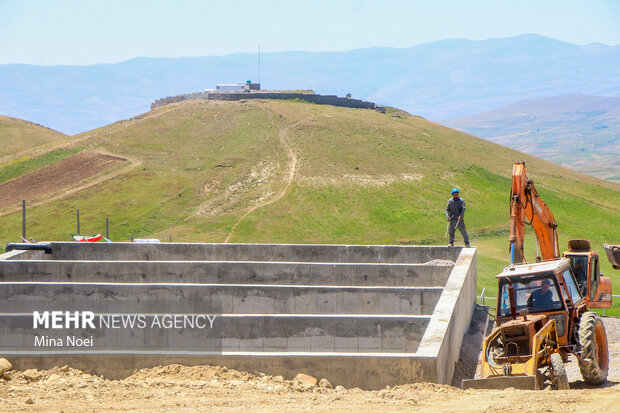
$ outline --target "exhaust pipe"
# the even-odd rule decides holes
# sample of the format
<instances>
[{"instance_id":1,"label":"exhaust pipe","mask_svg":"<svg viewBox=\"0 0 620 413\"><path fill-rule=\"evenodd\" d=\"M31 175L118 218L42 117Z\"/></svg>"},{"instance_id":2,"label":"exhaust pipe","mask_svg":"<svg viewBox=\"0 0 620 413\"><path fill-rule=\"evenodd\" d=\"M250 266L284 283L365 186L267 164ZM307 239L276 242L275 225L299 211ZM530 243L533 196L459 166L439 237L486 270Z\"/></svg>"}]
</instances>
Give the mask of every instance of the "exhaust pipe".
<instances>
[{"instance_id":1,"label":"exhaust pipe","mask_svg":"<svg viewBox=\"0 0 620 413\"><path fill-rule=\"evenodd\" d=\"M509 294L510 308L512 318L515 319L517 318L516 309L516 303L515 292L513 284L510 278L506 278L506 282L507 281L509 285L508 290Z\"/></svg>"},{"instance_id":2,"label":"exhaust pipe","mask_svg":"<svg viewBox=\"0 0 620 413\"><path fill-rule=\"evenodd\" d=\"M36 243L8 243L5 248L5 252L9 252L15 250L40 250L45 251L45 254L52 254L52 248L50 244Z\"/></svg>"}]
</instances>

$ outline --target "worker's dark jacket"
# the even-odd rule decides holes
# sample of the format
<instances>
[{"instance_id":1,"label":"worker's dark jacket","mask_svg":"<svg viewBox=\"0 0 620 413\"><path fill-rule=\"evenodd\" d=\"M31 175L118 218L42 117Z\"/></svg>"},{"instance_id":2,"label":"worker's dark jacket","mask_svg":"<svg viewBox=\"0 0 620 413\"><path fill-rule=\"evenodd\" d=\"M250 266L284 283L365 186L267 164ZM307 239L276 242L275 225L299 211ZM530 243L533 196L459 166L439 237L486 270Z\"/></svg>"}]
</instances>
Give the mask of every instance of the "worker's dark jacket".
<instances>
[{"instance_id":1,"label":"worker's dark jacket","mask_svg":"<svg viewBox=\"0 0 620 413\"><path fill-rule=\"evenodd\" d=\"M536 289L530 296L527 301L528 307L532 308L535 310L548 310L552 308L553 304L552 292L548 289L546 293L543 293L541 289Z\"/></svg>"},{"instance_id":2,"label":"worker's dark jacket","mask_svg":"<svg viewBox=\"0 0 620 413\"><path fill-rule=\"evenodd\" d=\"M446 208L446 218L450 219L454 219L463 218L465 213L465 202L461 197L453 198L448 201Z\"/></svg>"}]
</instances>

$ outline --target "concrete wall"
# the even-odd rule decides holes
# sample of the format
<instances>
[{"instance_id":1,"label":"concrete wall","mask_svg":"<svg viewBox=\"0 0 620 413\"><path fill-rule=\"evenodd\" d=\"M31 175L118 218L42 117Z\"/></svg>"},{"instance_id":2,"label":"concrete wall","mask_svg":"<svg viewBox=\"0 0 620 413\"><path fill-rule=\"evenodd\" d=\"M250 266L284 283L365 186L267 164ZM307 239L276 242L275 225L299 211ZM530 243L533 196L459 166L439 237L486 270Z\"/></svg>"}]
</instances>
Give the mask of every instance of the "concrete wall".
<instances>
[{"instance_id":1,"label":"concrete wall","mask_svg":"<svg viewBox=\"0 0 620 413\"><path fill-rule=\"evenodd\" d=\"M99 314L113 311L124 312L131 309L122 307L124 302L128 302L141 298L145 306L150 298L155 296L157 300L184 301L191 307L192 301L198 304L207 297L217 302L219 313L240 314L394 314L431 316L442 292L442 287L373 287L286 285L272 285L161 283L141 283L137 285L118 283L22 282L3 282L0 291L0 313L24 313L49 310L50 301L54 299L71 305L76 308L86 308ZM41 303L33 301L33 297L40 299Z\"/></svg>"},{"instance_id":2,"label":"concrete wall","mask_svg":"<svg viewBox=\"0 0 620 413\"><path fill-rule=\"evenodd\" d=\"M34 252L12 252L0 256L0 337L9 337L22 322L26 328L34 308L56 302L70 303L77 308L87 306L94 311L124 313L126 303L174 303L200 308L207 296L221 312L221 340L217 349L194 346L196 337L163 334L159 348L144 349L154 338L138 334L132 335L133 348L122 347L126 339L105 337L121 344L110 350L114 342L106 342L103 349L62 349L24 351L24 344L0 349L16 367L23 368L67 364L110 377L122 377L133 369L167 363L214 364L294 378L300 372L327 378L334 384L371 389L418 381L450 383L464 334L468 328L475 301L476 281L476 250L471 248L388 246L219 244L52 243L52 256Z\"/></svg>"},{"instance_id":3,"label":"concrete wall","mask_svg":"<svg viewBox=\"0 0 620 413\"><path fill-rule=\"evenodd\" d=\"M435 377L434 381L447 384L451 383L455 365L458 360L463 337L469 327L476 299L477 271L477 257L475 248L463 248L459 256L435 308L430 322L426 330L421 344L416 355L420 357L428 357L437 360L434 373Z\"/></svg>"},{"instance_id":4,"label":"concrete wall","mask_svg":"<svg viewBox=\"0 0 620 413\"><path fill-rule=\"evenodd\" d=\"M126 243L95 243L51 242L53 254L46 256L39 251L39 256L49 260L75 260L134 261L250 261L295 262L354 263L424 263L438 259L456 261L461 249L457 248L430 246L384 246L338 245L286 244L224 244L202 243L162 243L148 244ZM36 251L21 251L28 254ZM9 259L21 259L17 257Z\"/></svg>"},{"instance_id":5,"label":"concrete wall","mask_svg":"<svg viewBox=\"0 0 620 413\"><path fill-rule=\"evenodd\" d=\"M167 105L168 104L188 100L212 100L235 101L249 99L265 99L288 100L298 99L305 102L353 108L376 109L375 103L349 98L344 98L333 95L327 95L279 92L255 92L245 93L241 92L229 93L220 93L196 92L163 98L155 100L151 105L151 109Z\"/></svg>"},{"instance_id":6,"label":"concrete wall","mask_svg":"<svg viewBox=\"0 0 620 413\"><path fill-rule=\"evenodd\" d=\"M0 281L49 281L60 282L64 281L83 282L103 281L110 282L162 282L223 283L250 283L328 285L377 286L381 285L435 287L444 285L450 273L451 266L438 266L423 264L396 264L338 263L215 261L49 261L24 261L13 260L3 262L0 268Z\"/></svg>"}]
</instances>

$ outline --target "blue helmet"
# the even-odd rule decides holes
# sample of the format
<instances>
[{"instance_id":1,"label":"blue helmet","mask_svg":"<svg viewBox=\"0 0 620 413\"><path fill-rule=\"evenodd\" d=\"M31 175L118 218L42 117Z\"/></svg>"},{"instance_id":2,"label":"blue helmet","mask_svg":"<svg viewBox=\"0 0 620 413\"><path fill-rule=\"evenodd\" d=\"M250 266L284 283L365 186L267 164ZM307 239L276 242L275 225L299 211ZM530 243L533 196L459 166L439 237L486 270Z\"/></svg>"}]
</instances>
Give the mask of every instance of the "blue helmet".
<instances>
[{"instance_id":1,"label":"blue helmet","mask_svg":"<svg viewBox=\"0 0 620 413\"><path fill-rule=\"evenodd\" d=\"M454 188L451 192L452 195L456 194L454 193L459 193L459 190L456 188Z\"/></svg>"}]
</instances>

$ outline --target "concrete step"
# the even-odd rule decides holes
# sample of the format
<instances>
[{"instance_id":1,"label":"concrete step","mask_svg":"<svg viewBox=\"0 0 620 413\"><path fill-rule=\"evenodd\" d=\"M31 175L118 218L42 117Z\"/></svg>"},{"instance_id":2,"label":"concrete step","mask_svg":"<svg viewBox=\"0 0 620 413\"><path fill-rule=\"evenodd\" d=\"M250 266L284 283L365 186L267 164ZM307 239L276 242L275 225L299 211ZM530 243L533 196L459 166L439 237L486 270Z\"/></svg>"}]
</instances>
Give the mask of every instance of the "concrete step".
<instances>
[{"instance_id":1,"label":"concrete step","mask_svg":"<svg viewBox=\"0 0 620 413\"><path fill-rule=\"evenodd\" d=\"M21 281L40 281L59 282L63 281L86 282L166 282L173 280L178 283L273 284L379 286L404 286L443 287L453 267L449 265L416 264L364 263L317 263L293 262L204 261L60 261L56 260L44 261L32 261L6 260L0 267L0 282Z\"/></svg>"},{"instance_id":2,"label":"concrete step","mask_svg":"<svg viewBox=\"0 0 620 413\"><path fill-rule=\"evenodd\" d=\"M431 315L443 289L437 287L369 287L347 286L225 284L190 284L168 283L155 284L99 283L61 283L23 282L7 283L0 283L0 313L43 311L57 309L65 311L88 310L100 313L137 311L136 299L142 308L150 308L155 305L166 305L166 310L170 310L169 303L182 303L183 308L179 307L177 311L209 310L217 313L288 314L380 314Z\"/></svg>"},{"instance_id":3,"label":"concrete step","mask_svg":"<svg viewBox=\"0 0 620 413\"><path fill-rule=\"evenodd\" d=\"M289 244L236 244L176 243L143 244L129 243L95 243L51 242L53 253L41 259L66 260L76 260L129 261L133 260L148 261L261 261L373 263L423 263L436 259L455 261L462 248L455 248L432 246L386 246Z\"/></svg>"},{"instance_id":4,"label":"concrete step","mask_svg":"<svg viewBox=\"0 0 620 413\"><path fill-rule=\"evenodd\" d=\"M64 329L58 330L41 328L33 329L33 319L31 314L15 315L0 314L0 345L6 354L21 354L62 351L78 354L98 350L112 352L120 350L134 354L146 354L151 351L199 351L216 353L241 351L246 352L280 352L415 353L431 317L423 316L381 316L332 314L322 315L280 314L276 315L244 314L225 314L215 317L213 329L183 328L150 328L152 318L146 318L146 328L131 328L101 329L99 322L95 319L96 328ZM68 337L92 338L92 345L87 348L66 345ZM35 337L43 337L48 340L44 346L35 345ZM59 346L48 344L50 340L62 339L63 343Z\"/></svg>"}]
</instances>

